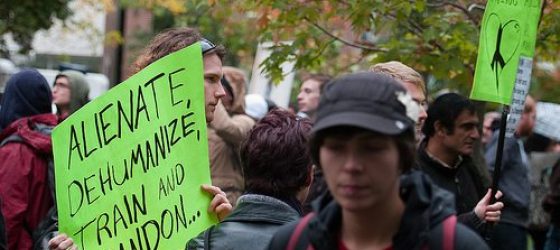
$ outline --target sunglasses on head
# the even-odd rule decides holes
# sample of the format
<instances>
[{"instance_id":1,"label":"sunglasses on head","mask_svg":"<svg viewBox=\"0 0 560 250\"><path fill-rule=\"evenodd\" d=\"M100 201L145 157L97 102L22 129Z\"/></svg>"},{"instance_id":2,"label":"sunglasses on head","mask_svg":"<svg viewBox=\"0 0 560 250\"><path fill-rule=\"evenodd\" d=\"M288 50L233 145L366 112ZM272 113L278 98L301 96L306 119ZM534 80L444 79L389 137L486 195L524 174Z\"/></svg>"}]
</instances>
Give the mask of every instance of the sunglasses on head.
<instances>
[{"instance_id":1,"label":"sunglasses on head","mask_svg":"<svg viewBox=\"0 0 560 250\"><path fill-rule=\"evenodd\" d=\"M215 49L217 46L213 43L207 39L206 38L202 38L200 41L201 46L203 55Z\"/></svg>"}]
</instances>

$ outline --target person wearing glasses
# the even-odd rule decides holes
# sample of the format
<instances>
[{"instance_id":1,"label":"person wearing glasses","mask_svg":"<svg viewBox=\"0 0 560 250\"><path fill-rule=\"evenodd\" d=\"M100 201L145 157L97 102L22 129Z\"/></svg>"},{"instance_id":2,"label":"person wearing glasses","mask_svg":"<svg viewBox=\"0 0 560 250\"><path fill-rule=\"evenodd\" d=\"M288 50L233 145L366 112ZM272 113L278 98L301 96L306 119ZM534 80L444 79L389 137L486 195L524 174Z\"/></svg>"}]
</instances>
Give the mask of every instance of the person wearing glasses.
<instances>
[{"instance_id":1,"label":"person wearing glasses","mask_svg":"<svg viewBox=\"0 0 560 250\"><path fill-rule=\"evenodd\" d=\"M88 102L89 86L84 74L80 72L72 70L66 70L56 76L52 91L53 102L57 108L57 114L61 119L65 119L70 115L82 107Z\"/></svg>"},{"instance_id":2,"label":"person wearing glasses","mask_svg":"<svg viewBox=\"0 0 560 250\"><path fill-rule=\"evenodd\" d=\"M165 30L154 37L147 47L134 63L134 73L138 72L154 62L162 58L167 55L187 47L197 42L201 44L203 59L204 88L205 96L205 114L207 123L213 122L214 116L214 111L219 102L226 94L221 82L223 74L222 69L222 61L225 54L225 48L220 45L216 45L210 41L202 37L198 30L186 27L179 27ZM226 195L220 188L209 185L202 185L203 190L214 196L210 204L210 211L215 213L220 221L232 212L232 206L226 197ZM72 239L62 233L49 241L49 249L78 249Z\"/></svg>"}]
</instances>

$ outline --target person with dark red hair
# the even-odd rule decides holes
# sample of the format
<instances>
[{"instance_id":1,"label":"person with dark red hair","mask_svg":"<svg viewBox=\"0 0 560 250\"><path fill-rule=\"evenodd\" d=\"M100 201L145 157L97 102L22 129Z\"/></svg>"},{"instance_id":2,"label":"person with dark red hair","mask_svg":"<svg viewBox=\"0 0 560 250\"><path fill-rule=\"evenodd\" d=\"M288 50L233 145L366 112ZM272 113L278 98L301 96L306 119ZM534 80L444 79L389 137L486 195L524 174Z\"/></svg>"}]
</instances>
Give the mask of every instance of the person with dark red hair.
<instances>
[{"instance_id":1,"label":"person with dark red hair","mask_svg":"<svg viewBox=\"0 0 560 250\"><path fill-rule=\"evenodd\" d=\"M242 144L240 153L245 185L245 193L238 199L238 203L232 214L224 219L219 225L211 227L197 237L187 243L187 249L265 249L274 234L281 225L297 220L302 214L302 203L306 198L312 175L311 159L307 146L309 134L312 126L310 120L306 118L300 118L287 111L277 109L272 111L257 123Z\"/></svg>"}]
</instances>

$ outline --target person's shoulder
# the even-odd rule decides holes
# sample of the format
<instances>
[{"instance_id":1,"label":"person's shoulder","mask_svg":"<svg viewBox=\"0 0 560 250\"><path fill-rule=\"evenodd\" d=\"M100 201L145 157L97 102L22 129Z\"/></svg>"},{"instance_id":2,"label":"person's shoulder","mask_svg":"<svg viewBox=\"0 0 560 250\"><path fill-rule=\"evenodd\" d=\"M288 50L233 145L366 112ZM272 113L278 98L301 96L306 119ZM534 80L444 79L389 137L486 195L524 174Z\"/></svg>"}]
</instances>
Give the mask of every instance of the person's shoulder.
<instances>
[{"instance_id":1,"label":"person's shoulder","mask_svg":"<svg viewBox=\"0 0 560 250\"><path fill-rule=\"evenodd\" d=\"M288 223L279 228L277 232L275 233L270 242L267 249L272 250L281 250L286 249L288 243L296 227L299 223L301 219L296 221Z\"/></svg>"},{"instance_id":2,"label":"person's shoulder","mask_svg":"<svg viewBox=\"0 0 560 250\"><path fill-rule=\"evenodd\" d=\"M203 231L197 236L187 241L185 248L187 250L200 250L204 249L204 243L206 231Z\"/></svg>"},{"instance_id":3,"label":"person's shoulder","mask_svg":"<svg viewBox=\"0 0 560 250\"><path fill-rule=\"evenodd\" d=\"M455 245L454 249L457 250L472 250L470 249L485 250L490 249L484 240L475 232L466 226L460 223L457 223L456 228L454 244Z\"/></svg>"},{"instance_id":4,"label":"person's shoulder","mask_svg":"<svg viewBox=\"0 0 560 250\"><path fill-rule=\"evenodd\" d=\"M33 157L38 154L35 152L34 148L27 143L20 137L15 136L12 138L7 138L7 140L3 141L0 147L0 151L3 155L12 160L15 158L26 158Z\"/></svg>"}]
</instances>

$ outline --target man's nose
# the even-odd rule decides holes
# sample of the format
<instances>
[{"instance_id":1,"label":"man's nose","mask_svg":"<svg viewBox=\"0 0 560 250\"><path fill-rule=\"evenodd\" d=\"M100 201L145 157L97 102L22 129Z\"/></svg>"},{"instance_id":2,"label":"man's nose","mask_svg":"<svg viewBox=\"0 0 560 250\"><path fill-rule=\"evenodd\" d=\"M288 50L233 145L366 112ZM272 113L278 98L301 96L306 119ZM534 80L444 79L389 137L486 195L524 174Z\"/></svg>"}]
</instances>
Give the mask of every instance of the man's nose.
<instances>
[{"instance_id":1,"label":"man's nose","mask_svg":"<svg viewBox=\"0 0 560 250\"><path fill-rule=\"evenodd\" d=\"M480 133L478 129L479 128L475 128L471 134L471 138L472 137L476 139L480 138Z\"/></svg>"},{"instance_id":2,"label":"man's nose","mask_svg":"<svg viewBox=\"0 0 560 250\"><path fill-rule=\"evenodd\" d=\"M223 88L222 84L218 84L218 87L215 93L215 97L219 99L223 98L226 94L224 87Z\"/></svg>"},{"instance_id":3,"label":"man's nose","mask_svg":"<svg viewBox=\"0 0 560 250\"><path fill-rule=\"evenodd\" d=\"M419 120L425 120L427 117L427 113L425 108L421 105L420 104Z\"/></svg>"}]
</instances>

